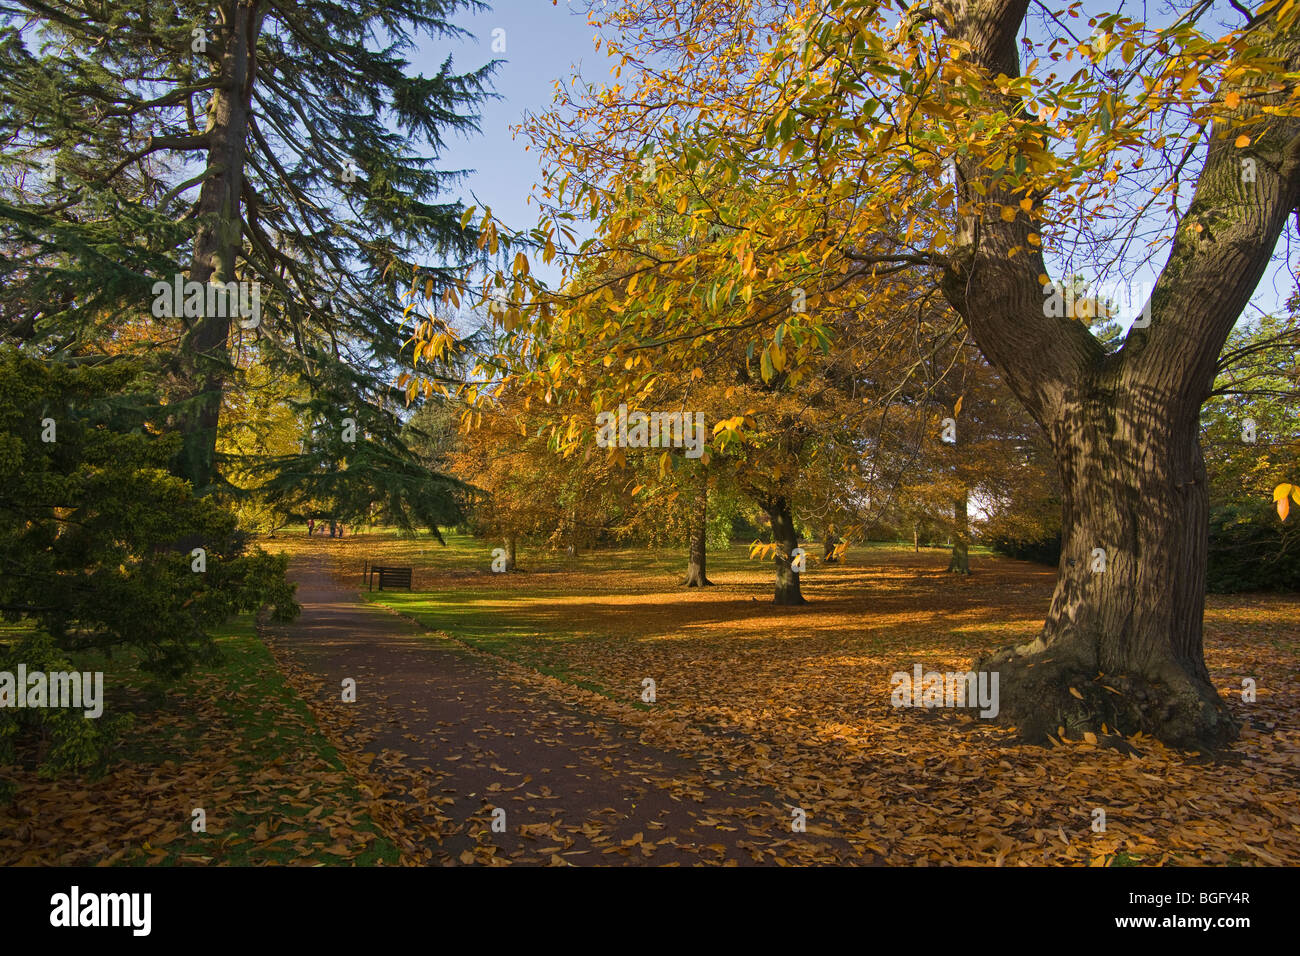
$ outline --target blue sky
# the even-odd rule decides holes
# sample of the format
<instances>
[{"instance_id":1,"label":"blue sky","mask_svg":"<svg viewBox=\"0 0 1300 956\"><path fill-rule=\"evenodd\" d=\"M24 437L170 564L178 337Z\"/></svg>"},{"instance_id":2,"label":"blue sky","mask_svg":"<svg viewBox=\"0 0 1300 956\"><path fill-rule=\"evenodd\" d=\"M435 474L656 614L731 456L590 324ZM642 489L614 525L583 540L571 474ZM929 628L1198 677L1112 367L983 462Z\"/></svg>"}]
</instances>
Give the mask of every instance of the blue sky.
<instances>
[{"instance_id":1,"label":"blue sky","mask_svg":"<svg viewBox=\"0 0 1300 956\"><path fill-rule=\"evenodd\" d=\"M443 168L468 168L474 170L457 192L466 205L491 205L494 215L515 229L529 229L537 222L537 208L526 203L533 186L543 177L538 152L525 152L526 139L511 132L527 112L543 110L551 104L556 79L567 79L578 65L586 81L604 82L610 74L603 50L594 49L594 28L587 23L586 2L539 0L496 0L488 10L472 14L458 12L452 20L473 35L460 43L426 41L412 66L426 73L434 73L448 52L453 53L455 69L467 72L497 57L502 60L493 85L499 97L482 105L481 133L455 139L442 158ZM1243 317L1248 320L1262 311L1280 310L1294 285L1286 261L1294 257L1285 233L1276 260L1266 273ZM1169 250L1164 246L1146 263L1131 263L1125 271L1128 281L1149 289ZM558 264L548 268L537 262L533 268L548 282L559 278ZM494 30L504 30L505 52L493 53ZM1138 309L1126 309L1121 324L1128 327Z\"/></svg>"},{"instance_id":2,"label":"blue sky","mask_svg":"<svg viewBox=\"0 0 1300 956\"><path fill-rule=\"evenodd\" d=\"M503 60L492 83L499 98L482 105L481 134L457 141L444 156L442 166L474 169L459 191L465 205L489 205L496 216L513 228L528 229L537 223L538 207L525 205L532 188L543 176L537 151L525 152L526 140L522 133L517 139L510 131L528 111L541 111L551 104L556 79L569 77L577 64L588 79L603 80L608 74L604 52L594 50L595 29L586 23L585 4L546 0L496 0L491 9L474 15L456 14L453 22L472 33L474 38L456 45L426 42L422 56L414 59L413 66L428 74L435 72L446 53L453 52L455 69L467 72L495 58ZM505 53L493 53L494 30L504 30Z\"/></svg>"}]
</instances>

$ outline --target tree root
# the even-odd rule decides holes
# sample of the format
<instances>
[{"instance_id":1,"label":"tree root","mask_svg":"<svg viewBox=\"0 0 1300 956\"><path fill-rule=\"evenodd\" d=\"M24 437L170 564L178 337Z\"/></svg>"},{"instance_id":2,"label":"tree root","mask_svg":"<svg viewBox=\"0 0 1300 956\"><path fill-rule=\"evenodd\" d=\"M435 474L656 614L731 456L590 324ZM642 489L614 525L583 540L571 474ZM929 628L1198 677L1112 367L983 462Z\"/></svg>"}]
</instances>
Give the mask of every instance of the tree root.
<instances>
[{"instance_id":1,"label":"tree root","mask_svg":"<svg viewBox=\"0 0 1300 956\"><path fill-rule=\"evenodd\" d=\"M1131 736L1139 732L1172 746L1192 750L1216 750L1232 742L1241 728L1218 693L1207 682L1192 675L1172 660L1137 672L1103 674L1092 659L1057 642L1045 646L1041 640L1016 648L1007 648L976 663L973 670L995 672L999 674L999 711L995 719L998 723L1013 725L1026 742L1046 743L1062 734L1074 740L1086 733Z\"/></svg>"}]
</instances>

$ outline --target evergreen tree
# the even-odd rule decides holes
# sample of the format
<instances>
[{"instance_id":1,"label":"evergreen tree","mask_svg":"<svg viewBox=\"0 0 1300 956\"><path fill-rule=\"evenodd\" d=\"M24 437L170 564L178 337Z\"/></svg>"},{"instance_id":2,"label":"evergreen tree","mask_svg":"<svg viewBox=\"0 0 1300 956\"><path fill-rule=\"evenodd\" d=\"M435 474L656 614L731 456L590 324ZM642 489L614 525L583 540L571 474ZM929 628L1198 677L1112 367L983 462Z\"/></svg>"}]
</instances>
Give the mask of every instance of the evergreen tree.
<instances>
[{"instance_id":1,"label":"evergreen tree","mask_svg":"<svg viewBox=\"0 0 1300 956\"><path fill-rule=\"evenodd\" d=\"M161 410L149 394L134 364L127 360L69 363L39 361L5 347L0 355L0 615L9 622L26 621L58 652L131 646L140 651L143 669L175 676L213 653L209 632L235 613L271 606L275 619L288 620L298 611L284 575L286 560L249 547L231 512L211 497L196 498L188 484L167 473L166 464L180 436L158 435L154 423Z\"/></svg>"},{"instance_id":2,"label":"evergreen tree","mask_svg":"<svg viewBox=\"0 0 1300 956\"><path fill-rule=\"evenodd\" d=\"M168 396L170 428L184 437L172 469L202 492L219 485L216 439L224 392L239 384L231 347L253 347L257 360L299 378L332 428L351 416L374 441L401 457L400 419L388 387L400 374L406 317L422 307L434 322L435 304L449 281L475 254L477 235L460 227L460 204L440 198L462 173L435 168L450 134L473 130L494 64L458 74L449 55L432 77L414 73L408 60L422 37L445 39L464 35L450 17L481 5L471 0L393 0L275 4L254 0L125 0L109 4L78 0L0 4L0 139L5 143L0 182L0 334L46 356L102 351L147 322L147 346ZM322 462L281 461L283 475L319 472ZM204 291L183 286L184 306L160 290L174 288L179 276ZM305 451L319 453L320 442L305 441Z\"/></svg>"}]
</instances>

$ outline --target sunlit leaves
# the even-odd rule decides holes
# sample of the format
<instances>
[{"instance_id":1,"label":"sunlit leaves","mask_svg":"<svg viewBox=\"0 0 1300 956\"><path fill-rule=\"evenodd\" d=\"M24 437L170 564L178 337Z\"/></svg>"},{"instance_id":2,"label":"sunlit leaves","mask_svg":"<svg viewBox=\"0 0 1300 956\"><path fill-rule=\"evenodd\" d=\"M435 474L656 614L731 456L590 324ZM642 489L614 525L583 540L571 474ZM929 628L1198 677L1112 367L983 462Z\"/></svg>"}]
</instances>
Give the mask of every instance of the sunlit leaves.
<instances>
[{"instance_id":1,"label":"sunlit leaves","mask_svg":"<svg viewBox=\"0 0 1300 956\"><path fill-rule=\"evenodd\" d=\"M1279 517L1285 521L1289 513L1292 498L1300 505L1300 485L1293 485L1284 483L1279 485L1274 489L1273 496Z\"/></svg>"}]
</instances>

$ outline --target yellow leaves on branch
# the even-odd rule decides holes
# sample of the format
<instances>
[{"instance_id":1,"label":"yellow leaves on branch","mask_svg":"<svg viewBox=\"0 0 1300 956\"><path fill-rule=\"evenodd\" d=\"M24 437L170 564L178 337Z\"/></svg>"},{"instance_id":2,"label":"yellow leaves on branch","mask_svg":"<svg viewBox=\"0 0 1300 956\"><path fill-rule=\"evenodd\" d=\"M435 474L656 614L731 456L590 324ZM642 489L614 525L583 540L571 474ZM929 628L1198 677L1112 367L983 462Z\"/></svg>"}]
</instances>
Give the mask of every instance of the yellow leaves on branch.
<instances>
[{"instance_id":1,"label":"yellow leaves on branch","mask_svg":"<svg viewBox=\"0 0 1300 956\"><path fill-rule=\"evenodd\" d=\"M1279 485L1274 489L1273 496L1281 520L1286 521L1290 508L1290 502L1293 498L1300 505L1300 486L1284 483Z\"/></svg>"}]
</instances>

